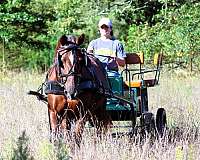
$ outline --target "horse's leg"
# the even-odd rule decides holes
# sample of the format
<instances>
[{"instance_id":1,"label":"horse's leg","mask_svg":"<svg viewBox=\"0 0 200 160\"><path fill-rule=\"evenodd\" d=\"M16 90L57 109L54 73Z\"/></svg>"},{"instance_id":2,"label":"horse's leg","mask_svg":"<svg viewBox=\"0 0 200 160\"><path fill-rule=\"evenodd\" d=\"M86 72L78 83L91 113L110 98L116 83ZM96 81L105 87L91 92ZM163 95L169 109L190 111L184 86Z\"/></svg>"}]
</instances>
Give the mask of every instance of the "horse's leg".
<instances>
[{"instance_id":1,"label":"horse's leg","mask_svg":"<svg viewBox=\"0 0 200 160\"><path fill-rule=\"evenodd\" d=\"M67 129L67 122L66 117L63 117L61 124L61 131L64 133Z\"/></svg>"},{"instance_id":2,"label":"horse's leg","mask_svg":"<svg viewBox=\"0 0 200 160\"><path fill-rule=\"evenodd\" d=\"M52 137L55 141L55 138L58 138L58 134L60 134L62 130L61 131L62 127L65 128L66 128L65 121L66 123L65 119L63 122L64 117L66 117L64 111L66 101L64 96L60 95L48 94L48 105L50 121L51 126L52 130Z\"/></svg>"},{"instance_id":3,"label":"horse's leg","mask_svg":"<svg viewBox=\"0 0 200 160\"><path fill-rule=\"evenodd\" d=\"M57 116L55 112L50 109L48 109L49 114L49 118L51 130L51 131L50 135L51 133L50 137L51 135L50 141L53 142L55 140L57 132Z\"/></svg>"},{"instance_id":4,"label":"horse's leg","mask_svg":"<svg viewBox=\"0 0 200 160\"><path fill-rule=\"evenodd\" d=\"M49 123L49 127L50 133L52 133L51 120L49 109L48 110L48 115Z\"/></svg>"},{"instance_id":5,"label":"horse's leg","mask_svg":"<svg viewBox=\"0 0 200 160\"><path fill-rule=\"evenodd\" d=\"M74 136L76 144L80 147L81 139L82 141L82 134L84 130L84 127L87 119L88 113L84 108L84 104L78 104L80 105L76 107L79 109L75 112L74 112L76 117L75 118L75 123L74 134L75 138Z\"/></svg>"},{"instance_id":6,"label":"horse's leg","mask_svg":"<svg viewBox=\"0 0 200 160\"><path fill-rule=\"evenodd\" d=\"M100 135L98 134L103 134L107 133L110 128L111 128L112 124L112 122L110 118L105 111L101 110L100 112L102 113L96 113L96 118L97 116L96 120L97 118L96 122L97 134Z\"/></svg>"},{"instance_id":7,"label":"horse's leg","mask_svg":"<svg viewBox=\"0 0 200 160\"><path fill-rule=\"evenodd\" d=\"M86 124L86 120L83 116L83 118L81 118L76 121L75 129L74 133L75 131L75 138L74 136L77 145L80 147L80 143L82 139L82 134L84 130L85 122Z\"/></svg>"},{"instance_id":8,"label":"horse's leg","mask_svg":"<svg viewBox=\"0 0 200 160\"><path fill-rule=\"evenodd\" d=\"M71 123L67 116L63 117L63 119L61 125L61 130L63 134L65 140L67 140L71 139L71 131L70 133L71 129Z\"/></svg>"},{"instance_id":9,"label":"horse's leg","mask_svg":"<svg viewBox=\"0 0 200 160\"><path fill-rule=\"evenodd\" d=\"M96 110L94 115L96 115L96 120L94 121L96 125L97 130L97 134L105 134L112 125L112 121L110 116L108 114L106 110L106 100L104 97L100 99L99 100L97 103L97 107L98 109Z\"/></svg>"}]
</instances>

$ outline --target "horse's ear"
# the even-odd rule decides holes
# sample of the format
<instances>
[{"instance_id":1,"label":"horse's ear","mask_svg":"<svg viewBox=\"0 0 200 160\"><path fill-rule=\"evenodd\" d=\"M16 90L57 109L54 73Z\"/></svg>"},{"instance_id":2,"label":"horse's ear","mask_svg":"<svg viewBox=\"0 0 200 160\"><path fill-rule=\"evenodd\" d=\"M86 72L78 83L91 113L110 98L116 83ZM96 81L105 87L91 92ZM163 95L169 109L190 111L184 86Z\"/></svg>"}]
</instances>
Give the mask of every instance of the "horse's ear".
<instances>
[{"instance_id":1,"label":"horse's ear","mask_svg":"<svg viewBox=\"0 0 200 160\"><path fill-rule=\"evenodd\" d=\"M84 42L85 38L85 34L81 34L78 38L77 41L77 45L80 45Z\"/></svg>"},{"instance_id":2,"label":"horse's ear","mask_svg":"<svg viewBox=\"0 0 200 160\"><path fill-rule=\"evenodd\" d=\"M67 44L68 40L66 36L67 35L62 35L60 39L59 40L59 41L62 46Z\"/></svg>"}]
</instances>

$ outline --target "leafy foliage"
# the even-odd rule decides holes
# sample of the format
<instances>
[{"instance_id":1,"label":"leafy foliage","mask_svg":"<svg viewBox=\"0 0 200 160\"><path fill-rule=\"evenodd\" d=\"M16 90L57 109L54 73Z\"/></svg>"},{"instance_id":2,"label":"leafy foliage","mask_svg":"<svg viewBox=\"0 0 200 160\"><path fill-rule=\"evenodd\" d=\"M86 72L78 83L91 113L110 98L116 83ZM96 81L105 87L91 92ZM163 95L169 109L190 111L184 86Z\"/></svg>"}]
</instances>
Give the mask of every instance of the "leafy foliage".
<instances>
[{"instance_id":1,"label":"leafy foliage","mask_svg":"<svg viewBox=\"0 0 200 160\"><path fill-rule=\"evenodd\" d=\"M176 58L178 54L184 55L183 59L188 62L193 57L198 55L199 51L199 15L200 3L196 0L187 1L187 0L137 0L133 1L129 0L105 0L101 1L83 0L60 0L56 1L46 0L15 0L7 1L1 1L0 12L0 52L4 53L0 55L0 66L5 66L8 68L19 68L40 69L44 70L52 63L52 57L58 38L63 34L72 34L79 35L84 32L86 35L85 48L92 39L99 37L98 32L97 23L101 16L109 16L113 21L113 27L115 36L123 42L127 52L144 52L147 58L151 57L156 52L164 52L169 60Z\"/></svg>"},{"instance_id":2,"label":"leafy foliage","mask_svg":"<svg viewBox=\"0 0 200 160\"><path fill-rule=\"evenodd\" d=\"M199 46L200 44L200 40L199 36L200 32L199 25L199 18L200 14L198 11L200 8L200 4L197 4L191 7L191 5L185 4L181 8L177 9L169 9L166 13L161 13L158 18L161 19L160 17L164 14L168 18L164 18L162 21L151 27L147 25L139 25L141 26L132 25L129 29L127 48L130 52L132 50L137 51L142 51L148 55L154 54L154 53L162 51L170 58L174 58L178 56L182 56L186 61L193 53L198 54L200 50Z\"/></svg>"},{"instance_id":3,"label":"leafy foliage","mask_svg":"<svg viewBox=\"0 0 200 160\"><path fill-rule=\"evenodd\" d=\"M47 21L50 20L54 19L53 15L43 11L38 13L38 9L34 8L31 8L32 5L37 6L42 9L44 5L38 6L39 4L33 5L35 4L30 2L32 1L16 0L18 1L11 1L3 4L0 9L1 11L1 21L0 19L1 26L0 31L1 38L5 38L8 43L14 43L19 45L19 46L39 48L46 47L48 47L48 43L43 37L42 41L40 37L47 36Z\"/></svg>"}]
</instances>

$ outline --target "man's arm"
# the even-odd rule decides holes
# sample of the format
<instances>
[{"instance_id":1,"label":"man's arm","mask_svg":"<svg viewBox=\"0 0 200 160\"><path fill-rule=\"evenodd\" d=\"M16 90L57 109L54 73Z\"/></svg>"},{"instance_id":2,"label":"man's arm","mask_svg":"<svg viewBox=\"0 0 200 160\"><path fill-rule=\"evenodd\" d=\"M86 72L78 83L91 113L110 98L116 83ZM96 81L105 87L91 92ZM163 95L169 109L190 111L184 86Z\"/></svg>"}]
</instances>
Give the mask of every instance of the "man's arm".
<instances>
[{"instance_id":1,"label":"man's arm","mask_svg":"<svg viewBox=\"0 0 200 160\"><path fill-rule=\"evenodd\" d=\"M89 44L87 48L87 53L94 53L94 40L92 40Z\"/></svg>"},{"instance_id":2,"label":"man's arm","mask_svg":"<svg viewBox=\"0 0 200 160\"><path fill-rule=\"evenodd\" d=\"M124 52L124 48L122 44L122 42L121 44L118 40L117 50L117 54L116 61L118 65L119 66L124 67L125 65L125 61L126 53Z\"/></svg>"}]
</instances>

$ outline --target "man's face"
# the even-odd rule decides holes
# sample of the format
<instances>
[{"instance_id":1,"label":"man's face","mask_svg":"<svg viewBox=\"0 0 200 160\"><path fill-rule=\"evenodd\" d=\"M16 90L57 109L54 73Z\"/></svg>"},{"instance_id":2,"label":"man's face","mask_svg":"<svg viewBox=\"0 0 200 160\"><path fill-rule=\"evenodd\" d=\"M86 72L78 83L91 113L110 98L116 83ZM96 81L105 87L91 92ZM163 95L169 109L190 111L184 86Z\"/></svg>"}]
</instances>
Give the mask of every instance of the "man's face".
<instances>
[{"instance_id":1,"label":"man's face","mask_svg":"<svg viewBox=\"0 0 200 160\"><path fill-rule=\"evenodd\" d=\"M103 25L99 28L101 36L110 36L111 31L112 31L110 27L104 24L105 25Z\"/></svg>"}]
</instances>

